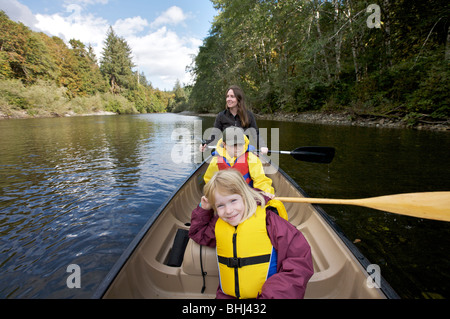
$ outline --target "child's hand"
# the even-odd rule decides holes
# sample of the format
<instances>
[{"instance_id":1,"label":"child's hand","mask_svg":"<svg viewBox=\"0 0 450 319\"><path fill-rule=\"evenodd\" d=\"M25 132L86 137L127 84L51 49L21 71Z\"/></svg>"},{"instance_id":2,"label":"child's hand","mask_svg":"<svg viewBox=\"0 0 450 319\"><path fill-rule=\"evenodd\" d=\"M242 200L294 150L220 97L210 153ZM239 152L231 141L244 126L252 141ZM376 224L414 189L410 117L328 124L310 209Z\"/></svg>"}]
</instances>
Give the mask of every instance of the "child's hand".
<instances>
[{"instance_id":1,"label":"child's hand","mask_svg":"<svg viewBox=\"0 0 450 319\"><path fill-rule=\"evenodd\" d=\"M208 203L208 199L204 196L202 196L201 201L201 207L206 210L210 210L212 208L209 202Z\"/></svg>"}]
</instances>

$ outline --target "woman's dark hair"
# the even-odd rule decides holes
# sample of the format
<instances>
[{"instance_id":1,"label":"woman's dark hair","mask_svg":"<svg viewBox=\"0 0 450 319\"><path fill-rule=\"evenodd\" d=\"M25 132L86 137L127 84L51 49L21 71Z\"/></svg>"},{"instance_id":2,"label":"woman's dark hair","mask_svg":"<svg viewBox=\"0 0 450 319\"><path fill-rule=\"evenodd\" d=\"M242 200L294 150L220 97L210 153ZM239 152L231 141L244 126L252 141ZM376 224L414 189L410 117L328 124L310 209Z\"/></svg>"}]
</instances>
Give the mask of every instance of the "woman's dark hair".
<instances>
[{"instance_id":1,"label":"woman's dark hair","mask_svg":"<svg viewBox=\"0 0 450 319\"><path fill-rule=\"evenodd\" d=\"M232 85L227 89L226 94L227 95L229 91L229 90L233 90L234 94L237 99L238 103L238 114L240 118L241 122L243 128L247 128L250 123L249 122L248 114L245 102L245 96L243 91L240 87L236 85ZM226 108L228 108L227 105Z\"/></svg>"}]
</instances>

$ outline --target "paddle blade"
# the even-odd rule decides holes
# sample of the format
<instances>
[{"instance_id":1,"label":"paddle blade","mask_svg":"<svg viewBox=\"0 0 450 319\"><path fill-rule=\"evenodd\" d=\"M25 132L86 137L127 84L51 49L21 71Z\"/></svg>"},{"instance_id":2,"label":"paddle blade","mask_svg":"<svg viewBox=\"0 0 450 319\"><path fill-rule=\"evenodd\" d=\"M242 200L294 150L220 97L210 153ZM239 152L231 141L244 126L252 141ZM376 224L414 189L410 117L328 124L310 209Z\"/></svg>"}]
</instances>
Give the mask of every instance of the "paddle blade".
<instances>
[{"instance_id":1,"label":"paddle blade","mask_svg":"<svg viewBox=\"0 0 450 319\"><path fill-rule=\"evenodd\" d=\"M312 147L302 147L298 148L291 152L292 157L293 157L297 160L308 162L328 164L332 162L334 158L335 154L335 149L331 147L322 147L314 146Z\"/></svg>"},{"instance_id":2,"label":"paddle blade","mask_svg":"<svg viewBox=\"0 0 450 319\"><path fill-rule=\"evenodd\" d=\"M411 193L376 197L360 200L359 203L355 200L358 205L389 212L404 215L420 218L439 220L450 222L450 192L424 192L422 193Z\"/></svg>"},{"instance_id":3,"label":"paddle blade","mask_svg":"<svg viewBox=\"0 0 450 319\"><path fill-rule=\"evenodd\" d=\"M437 220L450 222L450 192L445 191L443 192L433 192L413 193L390 195L361 199L337 199L315 198L280 197L274 198L283 202L321 204L352 205L366 207L378 210L392 213L420 218Z\"/></svg>"}]
</instances>

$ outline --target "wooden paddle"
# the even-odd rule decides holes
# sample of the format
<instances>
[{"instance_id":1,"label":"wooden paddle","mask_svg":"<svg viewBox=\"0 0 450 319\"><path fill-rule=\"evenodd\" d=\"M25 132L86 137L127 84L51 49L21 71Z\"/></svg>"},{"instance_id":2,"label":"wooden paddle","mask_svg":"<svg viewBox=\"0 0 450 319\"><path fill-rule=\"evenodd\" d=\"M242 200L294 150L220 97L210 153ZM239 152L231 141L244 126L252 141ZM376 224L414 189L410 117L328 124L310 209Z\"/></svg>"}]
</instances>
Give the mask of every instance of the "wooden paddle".
<instances>
[{"instance_id":1,"label":"wooden paddle","mask_svg":"<svg viewBox=\"0 0 450 319\"><path fill-rule=\"evenodd\" d=\"M336 199L314 198L280 197L274 198L283 202L300 203L323 204L352 205L361 206L375 209L397 214L429 219L445 221L450 221L450 191L434 192L412 193L392 195L360 199Z\"/></svg>"}]
</instances>

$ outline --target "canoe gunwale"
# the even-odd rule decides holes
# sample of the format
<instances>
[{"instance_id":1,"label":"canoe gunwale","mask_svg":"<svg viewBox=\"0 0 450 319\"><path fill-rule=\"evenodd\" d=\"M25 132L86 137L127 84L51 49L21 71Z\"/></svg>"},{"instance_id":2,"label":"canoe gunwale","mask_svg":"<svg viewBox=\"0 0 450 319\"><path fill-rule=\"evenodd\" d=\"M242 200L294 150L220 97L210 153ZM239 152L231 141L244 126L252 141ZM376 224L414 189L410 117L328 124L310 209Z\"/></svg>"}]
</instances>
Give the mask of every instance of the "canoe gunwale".
<instances>
[{"instance_id":1,"label":"canoe gunwale","mask_svg":"<svg viewBox=\"0 0 450 319\"><path fill-rule=\"evenodd\" d=\"M345 234L339 226L331 219L330 215L327 214L322 207L317 204L311 204L319 214L327 223L347 247L365 270L368 266L372 264L359 250L353 243ZM400 299L400 297L385 279L381 275L380 282L380 289L388 299ZM291 177L280 168L278 166L279 173L283 175L304 197L310 197Z\"/></svg>"},{"instance_id":2,"label":"canoe gunwale","mask_svg":"<svg viewBox=\"0 0 450 319\"><path fill-rule=\"evenodd\" d=\"M143 239L152 226L160 216L161 214L176 195L185 185L191 179L194 174L202 168L207 159L190 173L189 175L181 184L160 206L157 211L153 214L131 242L130 243L109 272L98 287L96 291L90 299L101 299L107 291L114 280L121 270L125 265L136 249L138 248L139 244Z\"/></svg>"}]
</instances>

